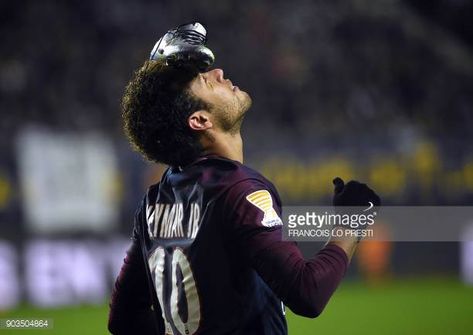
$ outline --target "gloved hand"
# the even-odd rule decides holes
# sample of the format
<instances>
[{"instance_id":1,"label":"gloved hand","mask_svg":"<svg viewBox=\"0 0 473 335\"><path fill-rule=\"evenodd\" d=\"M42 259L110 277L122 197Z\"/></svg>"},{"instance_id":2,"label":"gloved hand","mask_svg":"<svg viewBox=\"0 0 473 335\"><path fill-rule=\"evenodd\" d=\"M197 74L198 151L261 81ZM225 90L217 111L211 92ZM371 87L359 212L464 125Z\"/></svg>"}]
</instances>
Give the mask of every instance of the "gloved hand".
<instances>
[{"instance_id":1,"label":"gloved hand","mask_svg":"<svg viewBox=\"0 0 473 335\"><path fill-rule=\"evenodd\" d=\"M375 206L379 206L381 203L380 197L371 189L365 184L361 183L357 181L349 181L346 185L341 178L337 177L332 181L335 186L333 200L333 206L359 206L366 207L370 206L370 202Z\"/></svg>"},{"instance_id":2,"label":"gloved hand","mask_svg":"<svg viewBox=\"0 0 473 335\"><path fill-rule=\"evenodd\" d=\"M362 206L366 208L362 211L364 212L370 211L364 215L373 215L374 207L376 206L380 206L381 202L379 196L365 184L355 181L349 181L346 185L341 178L337 177L332 181L335 186L333 200L333 204L335 207L335 213L346 215L347 213L351 218L353 214L361 214L361 211L354 207ZM360 224L356 227L351 224L342 228L352 231L349 236L353 236L353 231L357 232L355 235L358 243L363 237L370 236L363 234L367 226L364 224ZM349 206L349 208L342 209L340 206Z\"/></svg>"},{"instance_id":3,"label":"gloved hand","mask_svg":"<svg viewBox=\"0 0 473 335\"><path fill-rule=\"evenodd\" d=\"M151 52L150 60L164 60L167 65L174 67L184 67L199 72L205 72L213 63L215 59L213 52L205 46L207 39L206 35L207 31L203 25L197 22L186 24L181 25L174 29L170 30L162 37L158 40Z\"/></svg>"}]
</instances>

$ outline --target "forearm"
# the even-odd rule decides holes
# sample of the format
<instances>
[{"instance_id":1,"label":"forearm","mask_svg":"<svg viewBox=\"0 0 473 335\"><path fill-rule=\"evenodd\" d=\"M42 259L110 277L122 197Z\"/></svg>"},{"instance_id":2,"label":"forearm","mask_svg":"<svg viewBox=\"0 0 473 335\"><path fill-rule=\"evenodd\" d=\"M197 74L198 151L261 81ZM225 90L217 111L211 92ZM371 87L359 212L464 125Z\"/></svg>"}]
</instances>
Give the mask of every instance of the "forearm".
<instances>
[{"instance_id":1,"label":"forearm","mask_svg":"<svg viewBox=\"0 0 473 335\"><path fill-rule=\"evenodd\" d=\"M281 242L266 250L255 259L255 266L258 272L274 291L294 313L309 317L316 317L321 313L344 276L348 265L348 258L344 250L335 244L329 244L321 250L311 260L305 260L297 247L293 244Z\"/></svg>"},{"instance_id":2,"label":"forearm","mask_svg":"<svg viewBox=\"0 0 473 335\"><path fill-rule=\"evenodd\" d=\"M348 261L349 262L350 262L353 255L359 242L358 238L356 237L345 237L347 238L339 239L333 238L328 241L326 245L335 245L342 249L345 253L347 255ZM346 229L344 228L334 228L337 229Z\"/></svg>"}]
</instances>

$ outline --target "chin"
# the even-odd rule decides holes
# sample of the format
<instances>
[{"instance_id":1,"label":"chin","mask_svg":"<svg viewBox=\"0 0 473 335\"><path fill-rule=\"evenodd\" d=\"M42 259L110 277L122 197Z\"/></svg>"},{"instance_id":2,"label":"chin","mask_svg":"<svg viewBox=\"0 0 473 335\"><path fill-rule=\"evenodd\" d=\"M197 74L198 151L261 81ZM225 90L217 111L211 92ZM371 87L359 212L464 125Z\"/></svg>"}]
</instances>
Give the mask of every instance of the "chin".
<instances>
[{"instance_id":1,"label":"chin","mask_svg":"<svg viewBox=\"0 0 473 335\"><path fill-rule=\"evenodd\" d=\"M240 102L242 113L246 112L251 106L252 104L252 100L249 94L243 91L240 91L242 97L240 99L239 98Z\"/></svg>"}]
</instances>

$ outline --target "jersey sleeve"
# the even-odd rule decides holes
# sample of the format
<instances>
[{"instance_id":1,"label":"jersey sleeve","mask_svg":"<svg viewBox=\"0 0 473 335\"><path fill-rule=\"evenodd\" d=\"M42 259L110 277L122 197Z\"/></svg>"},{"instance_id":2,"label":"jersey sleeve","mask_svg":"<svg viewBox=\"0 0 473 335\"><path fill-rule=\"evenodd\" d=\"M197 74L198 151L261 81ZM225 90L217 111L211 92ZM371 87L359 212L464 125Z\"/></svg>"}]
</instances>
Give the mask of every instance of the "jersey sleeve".
<instances>
[{"instance_id":1,"label":"jersey sleeve","mask_svg":"<svg viewBox=\"0 0 473 335\"><path fill-rule=\"evenodd\" d=\"M108 326L109 331L113 334L158 334L155 327L154 316L151 309L151 302L147 286L143 283L147 280L141 252L141 248L138 240L133 240L131 245L127 252L122 268L113 288L111 297Z\"/></svg>"},{"instance_id":2,"label":"jersey sleeve","mask_svg":"<svg viewBox=\"0 0 473 335\"><path fill-rule=\"evenodd\" d=\"M153 312L152 307L153 302L150 293L148 285L148 275L142 250L141 245L143 243L141 235L142 228L140 226L142 218L141 214L142 210L138 210L135 216L135 221L132 238L132 243L128 250L121 269L113 287L111 296L108 326L109 331L113 334L136 334L159 335L164 334L161 320L156 320L156 313Z\"/></svg>"},{"instance_id":3,"label":"jersey sleeve","mask_svg":"<svg viewBox=\"0 0 473 335\"><path fill-rule=\"evenodd\" d=\"M223 212L227 223L225 234L244 262L252 266L272 290L292 311L303 316L316 317L321 313L343 277L348 265L348 258L344 251L336 245L329 244L319 251L313 258L305 260L295 242L282 241L282 234L281 205L278 194L270 184L259 180L250 179L239 183L231 187L224 198Z\"/></svg>"}]
</instances>

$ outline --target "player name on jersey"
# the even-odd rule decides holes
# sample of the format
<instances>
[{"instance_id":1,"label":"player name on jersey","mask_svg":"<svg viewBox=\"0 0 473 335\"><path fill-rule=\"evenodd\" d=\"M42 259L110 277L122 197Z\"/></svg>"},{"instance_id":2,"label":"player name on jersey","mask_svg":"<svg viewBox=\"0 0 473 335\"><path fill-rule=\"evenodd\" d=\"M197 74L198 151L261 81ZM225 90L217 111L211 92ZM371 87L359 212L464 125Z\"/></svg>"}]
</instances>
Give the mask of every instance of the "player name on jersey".
<instances>
[{"instance_id":1,"label":"player name on jersey","mask_svg":"<svg viewBox=\"0 0 473 335\"><path fill-rule=\"evenodd\" d=\"M191 203L188 210L189 212L185 214L184 205L181 203L172 203L170 204L156 203L155 206L147 206L146 214L147 216L148 231L150 238L195 238L197 234L200 222L200 206L196 203ZM187 224L184 226L184 218L187 218Z\"/></svg>"}]
</instances>

